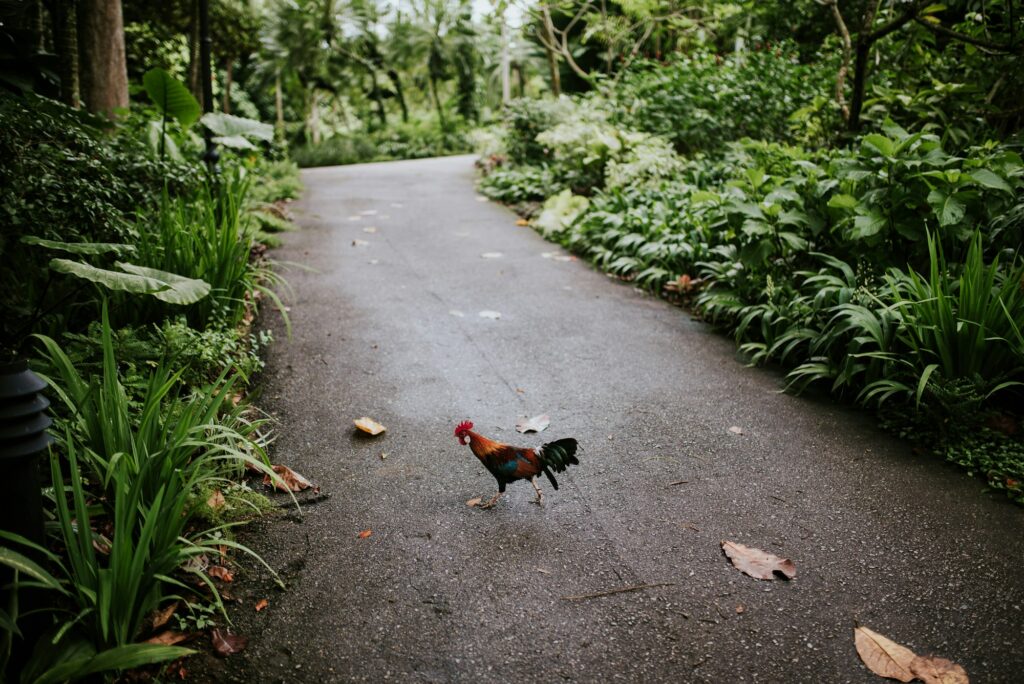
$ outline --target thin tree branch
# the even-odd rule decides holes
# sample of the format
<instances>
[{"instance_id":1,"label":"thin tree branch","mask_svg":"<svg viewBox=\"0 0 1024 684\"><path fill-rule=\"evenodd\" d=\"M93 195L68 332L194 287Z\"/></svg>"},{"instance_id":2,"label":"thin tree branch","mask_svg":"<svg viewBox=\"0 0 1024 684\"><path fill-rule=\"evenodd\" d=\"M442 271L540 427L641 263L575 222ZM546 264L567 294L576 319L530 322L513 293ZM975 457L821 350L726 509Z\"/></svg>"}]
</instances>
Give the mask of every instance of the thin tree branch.
<instances>
[{"instance_id":1,"label":"thin tree branch","mask_svg":"<svg viewBox=\"0 0 1024 684\"><path fill-rule=\"evenodd\" d=\"M1012 44L1006 45L987 40L976 38L947 28L938 24L934 24L919 17L914 20L920 25L932 32L955 40L973 45L988 51L1006 54L1013 54L1020 51L1020 48Z\"/></svg>"}]
</instances>

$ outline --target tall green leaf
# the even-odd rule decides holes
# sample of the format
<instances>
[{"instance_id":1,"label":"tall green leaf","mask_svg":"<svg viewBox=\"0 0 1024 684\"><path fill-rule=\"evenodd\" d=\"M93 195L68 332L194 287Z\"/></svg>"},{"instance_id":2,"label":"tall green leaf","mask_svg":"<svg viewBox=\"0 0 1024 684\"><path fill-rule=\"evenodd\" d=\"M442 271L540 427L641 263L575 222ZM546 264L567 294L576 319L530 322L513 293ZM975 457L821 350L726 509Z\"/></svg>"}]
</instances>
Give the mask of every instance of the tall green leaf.
<instances>
[{"instance_id":1,"label":"tall green leaf","mask_svg":"<svg viewBox=\"0 0 1024 684\"><path fill-rule=\"evenodd\" d=\"M152 68L143 77L144 87L151 100L159 107L164 114L173 117L184 127L189 127L199 119L201 114L201 108L198 102L184 85L162 68Z\"/></svg>"}]
</instances>

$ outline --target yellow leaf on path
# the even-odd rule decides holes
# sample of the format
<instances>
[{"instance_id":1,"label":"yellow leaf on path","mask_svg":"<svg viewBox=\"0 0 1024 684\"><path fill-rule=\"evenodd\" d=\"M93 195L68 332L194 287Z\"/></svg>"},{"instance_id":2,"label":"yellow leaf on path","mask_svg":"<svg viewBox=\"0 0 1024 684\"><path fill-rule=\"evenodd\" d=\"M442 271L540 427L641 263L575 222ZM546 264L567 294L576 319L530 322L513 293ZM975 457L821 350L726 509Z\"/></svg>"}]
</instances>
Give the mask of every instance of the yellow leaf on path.
<instances>
[{"instance_id":1,"label":"yellow leaf on path","mask_svg":"<svg viewBox=\"0 0 1024 684\"><path fill-rule=\"evenodd\" d=\"M374 436L382 433L387 429L383 425L368 417L362 417L353 421L355 426L360 430Z\"/></svg>"},{"instance_id":2,"label":"yellow leaf on path","mask_svg":"<svg viewBox=\"0 0 1024 684\"><path fill-rule=\"evenodd\" d=\"M910 670L915 676L926 684L969 684L969 678L963 667L946 659L935 656L918 656L910 663Z\"/></svg>"},{"instance_id":3,"label":"yellow leaf on path","mask_svg":"<svg viewBox=\"0 0 1024 684\"><path fill-rule=\"evenodd\" d=\"M466 501L466 505L470 507L475 507L479 505L482 501L482 497L476 497Z\"/></svg>"},{"instance_id":4,"label":"yellow leaf on path","mask_svg":"<svg viewBox=\"0 0 1024 684\"><path fill-rule=\"evenodd\" d=\"M860 657L864 663L871 671L880 676L895 679L902 682L910 682L916 678L910 667L917 656L912 651L865 627L859 626L855 628L855 646Z\"/></svg>"},{"instance_id":5,"label":"yellow leaf on path","mask_svg":"<svg viewBox=\"0 0 1024 684\"><path fill-rule=\"evenodd\" d=\"M526 218L521 218L516 221L516 225L521 227L525 226L529 226L529 222Z\"/></svg>"},{"instance_id":6,"label":"yellow leaf on path","mask_svg":"<svg viewBox=\"0 0 1024 684\"><path fill-rule=\"evenodd\" d=\"M723 551L737 569L746 574L757 579L768 580L776 579L776 572L787 579L794 579L796 575L796 567L792 561L761 550L730 541L723 541L721 544Z\"/></svg>"}]
</instances>

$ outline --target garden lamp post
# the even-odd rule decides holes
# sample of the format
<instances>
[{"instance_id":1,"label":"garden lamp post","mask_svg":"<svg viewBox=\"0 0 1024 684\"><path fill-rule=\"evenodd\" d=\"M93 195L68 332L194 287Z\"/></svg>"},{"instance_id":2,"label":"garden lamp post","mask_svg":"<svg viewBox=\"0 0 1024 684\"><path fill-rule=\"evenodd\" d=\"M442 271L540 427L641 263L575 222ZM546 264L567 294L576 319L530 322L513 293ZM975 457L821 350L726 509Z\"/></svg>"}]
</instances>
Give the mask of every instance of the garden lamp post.
<instances>
[{"instance_id":1,"label":"garden lamp post","mask_svg":"<svg viewBox=\"0 0 1024 684\"><path fill-rule=\"evenodd\" d=\"M47 383L29 369L25 360L6 363L0 362L0 469L4 472L0 489L0 529L17 534L40 546L44 545L44 534L39 455L53 442L52 437L46 431L52 422L45 412L50 402L40 394ZM46 627L46 617L38 610L46 601L38 589L11 589L18 592L19 611L23 617L18 624L22 635L16 641L8 667L15 674L28 657L31 646ZM39 562L45 560L33 550L13 545L17 551ZM0 570L0 585L7 585L14 576L13 571L5 567ZM9 605L8 596L2 596L4 608Z\"/></svg>"},{"instance_id":2,"label":"garden lamp post","mask_svg":"<svg viewBox=\"0 0 1024 684\"><path fill-rule=\"evenodd\" d=\"M44 413L50 402L40 394L47 384L28 368L27 361L22 360L0 365L0 466L4 471L3 485L0 489L0 528L20 535L38 544L43 543L43 526L38 455L53 441L46 431L52 420Z\"/></svg>"}]
</instances>

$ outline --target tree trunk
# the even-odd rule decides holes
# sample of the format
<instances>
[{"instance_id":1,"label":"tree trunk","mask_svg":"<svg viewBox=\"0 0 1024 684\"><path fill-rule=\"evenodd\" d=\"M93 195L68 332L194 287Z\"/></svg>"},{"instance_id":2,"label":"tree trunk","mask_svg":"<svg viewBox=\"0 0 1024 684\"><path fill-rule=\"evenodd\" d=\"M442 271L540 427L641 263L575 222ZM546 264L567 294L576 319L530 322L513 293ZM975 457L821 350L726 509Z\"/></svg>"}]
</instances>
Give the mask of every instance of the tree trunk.
<instances>
[{"instance_id":1,"label":"tree trunk","mask_svg":"<svg viewBox=\"0 0 1024 684\"><path fill-rule=\"evenodd\" d=\"M542 18L542 23L545 34L545 39L541 41L544 47L548 63L552 92L555 97L561 96L561 87L560 70L556 53L553 47L556 43L551 16L547 4L541 4Z\"/></svg>"},{"instance_id":2,"label":"tree trunk","mask_svg":"<svg viewBox=\"0 0 1024 684\"><path fill-rule=\"evenodd\" d=\"M377 116L383 128L387 128L387 118L381 90L378 83L376 70L371 67L370 70L371 94L377 106Z\"/></svg>"},{"instance_id":3,"label":"tree trunk","mask_svg":"<svg viewBox=\"0 0 1024 684\"><path fill-rule=\"evenodd\" d=\"M858 41L855 54L854 71L851 99L849 109L848 130L855 133L860 130L860 116L863 106L869 57L871 44L864 41Z\"/></svg>"},{"instance_id":4,"label":"tree trunk","mask_svg":"<svg viewBox=\"0 0 1024 684\"><path fill-rule=\"evenodd\" d=\"M308 127L311 141L313 145L319 145L321 141L320 126L320 119L318 103L315 88L310 91L310 101L308 121Z\"/></svg>"},{"instance_id":5,"label":"tree trunk","mask_svg":"<svg viewBox=\"0 0 1024 684\"><path fill-rule=\"evenodd\" d=\"M401 112L403 124L408 122L408 109L399 75L394 69L389 69L387 74L395 89Z\"/></svg>"},{"instance_id":6,"label":"tree trunk","mask_svg":"<svg viewBox=\"0 0 1024 684\"><path fill-rule=\"evenodd\" d=\"M500 65L500 72L502 91L502 104L505 105L511 101L510 67L511 60L510 55L509 35L508 24L503 10L501 17L501 42Z\"/></svg>"},{"instance_id":7,"label":"tree trunk","mask_svg":"<svg viewBox=\"0 0 1024 684\"><path fill-rule=\"evenodd\" d=\"M54 4L53 19L53 28L55 51L58 57L58 74L60 81L60 98L63 103L75 109L80 108L79 58L77 32L76 0L56 0Z\"/></svg>"},{"instance_id":8,"label":"tree trunk","mask_svg":"<svg viewBox=\"0 0 1024 684\"><path fill-rule=\"evenodd\" d=\"M127 107L129 103L122 9L121 0L80 0L78 18L78 40L81 62L81 93L85 106L91 111L112 117L116 109Z\"/></svg>"},{"instance_id":9,"label":"tree trunk","mask_svg":"<svg viewBox=\"0 0 1024 684\"><path fill-rule=\"evenodd\" d=\"M443 131L447 129L446 118L445 120L442 104L439 97L436 80L432 74L429 77L429 83L432 96L438 114L440 127Z\"/></svg>"},{"instance_id":10,"label":"tree trunk","mask_svg":"<svg viewBox=\"0 0 1024 684\"><path fill-rule=\"evenodd\" d=\"M278 136L283 140L285 135L285 127L283 107L283 98L280 67L275 71L275 103L276 127Z\"/></svg>"},{"instance_id":11,"label":"tree trunk","mask_svg":"<svg viewBox=\"0 0 1024 684\"><path fill-rule=\"evenodd\" d=\"M519 92L519 98L525 98L525 85L523 69L522 64L516 63L514 67L517 77L518 88Z\"/></svg>"},{"instance_id":12,"label":"tree trunk","mask_svg":"<svg viewBox=\"0 0 1024 684\"><path fill-rule=\"evenodd\" d=\"M191 0L191 20L189 26L188 44L189 54L188 87L202 109L203 103L203 93L201 75L201 56L200 52L201 46L199 6L198 0Z\"/></svg>"},{"instance_id":13,"label":"tree trunk","mask_svg":"<svg viewBox=\"0 0 1024 684\"><path fill-rule=\"evenodd\" d=\"M226 114L230 114L231 110L230 95L233 82L233 59L227 58L225 65L225 78L223 87L222 112Z\"/></svg>"}]
</instances>

